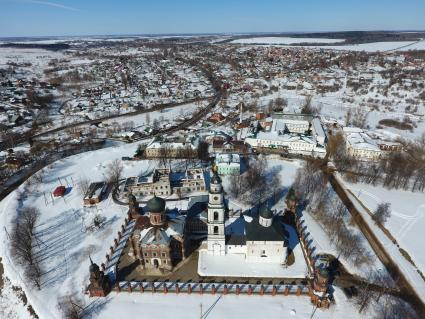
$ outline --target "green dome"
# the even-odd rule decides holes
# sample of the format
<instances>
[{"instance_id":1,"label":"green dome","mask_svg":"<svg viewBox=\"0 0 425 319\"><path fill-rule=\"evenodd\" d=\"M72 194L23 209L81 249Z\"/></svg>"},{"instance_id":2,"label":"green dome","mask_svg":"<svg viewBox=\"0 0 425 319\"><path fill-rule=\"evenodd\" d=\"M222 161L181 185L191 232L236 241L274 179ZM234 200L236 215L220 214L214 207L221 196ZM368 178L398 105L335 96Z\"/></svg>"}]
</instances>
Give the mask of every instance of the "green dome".
<instances>
[{"instance_id":1,"label":"green dome","mask_svg":"<svg viewBox=\"0 0 425 319\"><path fill-rule=\"evenodd\" d=\"M264 206L260 208L260 212L259 213L260 217L264 218L265 219L269 219L273 218L273 214L271 210L265 206Z\"/></svg>"},{"instance_id":2,"label":"green dome","mask_svg":"<svg viewBox=\"0 0 425 319\"><path fill-rule=\"evenodd\" d=\"M297 199L295 192L296 191L292 188L290 188L286 197L287 200L296 201Z\"/></svg>"},{"instance_id":3,"label":"green dome","mask_svg":"<svg viewBox=\"0 0 425 319\"><path fill-rule=\"evenodd\" d=\"M166 207L165 200L161 198L154 195L154 197L148 201L146 206L148 211L154 213L160 213L164 211L165 211L165 205Z\"/></svg>"}]
</instances>

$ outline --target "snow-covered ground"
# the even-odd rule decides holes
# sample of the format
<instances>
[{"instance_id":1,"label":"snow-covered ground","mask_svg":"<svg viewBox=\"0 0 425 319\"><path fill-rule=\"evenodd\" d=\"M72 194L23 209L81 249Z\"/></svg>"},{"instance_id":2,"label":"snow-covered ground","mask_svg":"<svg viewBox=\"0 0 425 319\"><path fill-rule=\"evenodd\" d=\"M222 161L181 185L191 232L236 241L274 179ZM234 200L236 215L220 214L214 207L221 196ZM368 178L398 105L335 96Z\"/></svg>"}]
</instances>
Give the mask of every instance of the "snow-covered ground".
<instances>
[{"instance_id":1,"label":"snow-covered ground","mask_svg":"<svg viewBox=\"0 0 425 319\"><path fill-rule=\"evenodd\" d=\"M343 293L338 288L335 293L336 304L327 309L315 309L307 296L267 296L227 295L223 296L206 294L200 295L195 294L189 295L160 294L120 293L112 293L93 315L91 319L111 319L131 317L138 313L142 314L142 318L181 319L200 318L202 308L203 318L213 319L218 318L242 318L246 319L257 318L284 318L305 319L312 318L313 311L315 319L347 319L362 318L371 314L366 312L360 315L351 302L347 300Z\"/></svg>"},{"instance_id":2,"label":"snow-covered ground","mask_svg":"<svg viewBox=\"0 0 425 319\"><path fill-rule=\"evenodd\" d=\"M255 38L237 39L232 41L229 43L242 44L249 44L256 45L254 44L285 45L289 46L297 44L310 43L318 43L318 45L307 45L295 46L293 47L312 48L312 49L317 48L333 50L360 51L372 52L383 51L398 51L421 50L425 50L425 40L419 41L403 41L377 42L342 45L319 45L325 43L327 44L340 43L345 41L345 39L335 39L313 38L302 38L280 37L253 37Z\"/></svg>"},{"instance_id":3,"label":"snow-covered ground","mask_svg":"<svg viewBox=\"0 0 425 319\"><path fill-rule=\"evenodd\" d=\"M302 46L308 48L318 48L336 50L359 51L373 52L380 51L398 51L421 50L425 50L425 41L416 42L408 41L396 41L392 42L377 42L346 45L319 46Z\"/></svg>"},{"instance_id":4,"label":"snow-covered ground","mask_svg":"<svg viewBox=\"0 0 425 319\"><path fill-rule=\"evenodd\" d=\"M37 207L41 213L39 225L36 230L38 235L40 252L45 258L42 265L48 273L42 278L42 288L39 292L23 279L21 266L15 264L11 258L8 244L1 245L0 250L5 270L5 274L14 284L23 287L30 303L41 318L46 319L59 317L56 306L58 296L73 293L82 294L84 289L88 282L89 255L99 264L105 261L105 255L126 215L127 208L114 203L110 197L91 209L83 207L82 197L76 184L82 177L92 181L104 180L107 173L107 165L115 159L124 156L132 156L136 149L136 144L113 147L81 154L56 162L48 167L45 171L43 183L36 186L30 186L26 183L12 193L0 203L0 224L10 232L12 228L12 222L19 209L24 206L30 206ZM136 162L124 162L124 176L135 175L149 168L150 163L146 160ZM86 229L91 223L95 214L100 214L106 218L104 225L101 229L92 231ZM61 183L69 188L68 193L62 198L52 199L50 193ZM1 231L0 238L3 243L9 243L6 232Z\"/></svg>"},{"instance_id":5,"label":"snow-covered ground","mask_svg":"<svg viewBox=\"0 0 425 319\"><path fill-rule=\"evenodd\" d=\"M346 39L337 39L315 38L304 38L282 37L252 37L254 38L237 39L230 42L230 43L245 44L288 44L309 43L335 43L344 42Z\"/></svg>"},{"instance_id":6,"label":"snow-covered ground","mask_svg":"<svg viewBox=\"0 0 425 319\"><path fill-rule=\"evenodd\" d=\"M16 286L14 290L12 283L8 280L4 280L4 285L0 293L0 318L9 319L32 319L32 318L26 307L23 303L22 299L20 299L19 292L16 291Z\"/></svg>"},{"instance_id":7,"label":"snow-covered ground","mask_svg":"<svg viewBox=\"0 0 425 319\"><path fill-rule=\"evenodd\" d=\"M361 214L364 219L384 246L388 253L400 268L407 279L417 292L421 299L425 302L425 282L416 269L401 253L398 246L394 244L391 240L376 224L372 219L367 210L363 207L364 203L356 198L359 192L357 187L357 192L353 194L347 192L348 197L351 199L356 208ZM422 224L421 219L414 221L407 230L409 234L408 235L414 234L410 240L411 242L407 249L414 248L414 251L419 251L423 244L423 227L421 227ZM408 204L410 196L406 197L406 195L397 190L397 195L388 193L383 197L384 201L390 202L394 202L395 206L399 208L406 202L407 207L412 207ZM396 208L397 213L394 216L403 214L401 213L407 211L403 209L398 213L397 208ZM369 205L376 207L376 203L372 205L370 200L368 200ZM337 177L340 181L344 183L341 177ZM414 197L411 201L418 203ZM347 189L350 189L350 184L347 184ZM413 260L415 261L416 254L414 255ZM361 189L365 189L365 184ZM411 205L415 208L415 203ZM400 229L403 229L403 223Z\"/></svg>"},{"instance_id":8,"label":"snow-covered ground","mask_svg":"<svg viewBox=\"0 0 425 319\"><path fill-rule=\"evenodd\" d=\"M352 184L347 182L345 184L362 203L373 213L378 205L383 202L389 202L391 205L391 218L386 222L385 226L396 239L400 246L407 251L412 258L418 268L425 274L425 257L423 253L423 231L425 228L425 194L421 193L399 190L390 190L380 186L375 186L363 183Z\"/></svg>"},{"instance_id":9,"label":"snow-covered ground","mask_svg":"<svg viewBox=\"0 0 425 319\"><path fill-rule=\"evenodd\" d=\"M55 59L63 58L64 54L60 52L49 51L42 49L18 49L14 48L0 47L0 67L7 67L7 62L16 63L31 63L31 66L26 67L27 69L31 69L33 72L38 73L43 76L42 72L43 70L51 59Z\"/></svg>"}]
</instances>

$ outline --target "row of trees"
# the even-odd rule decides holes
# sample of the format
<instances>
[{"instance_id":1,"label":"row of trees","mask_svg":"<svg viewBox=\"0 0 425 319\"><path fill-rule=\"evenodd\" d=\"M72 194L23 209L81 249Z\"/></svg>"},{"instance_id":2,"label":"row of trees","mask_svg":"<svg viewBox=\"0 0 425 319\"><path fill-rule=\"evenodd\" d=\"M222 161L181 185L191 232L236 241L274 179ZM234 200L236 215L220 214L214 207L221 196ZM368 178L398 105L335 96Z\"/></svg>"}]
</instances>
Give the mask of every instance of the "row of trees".
<instances>
[{"instance_id":1,"label":"row of trees","mask_svg":"<svg viewBox=\"0 0 425 319\"><path fill-rule=\"evenodd\" d=\"M293 187L297 193L302 195L307 208L315 219L320 223L338 252L344 259L349 260L356 266L369 266L374 262L373 257L364 244L363 238L352 228L347 225L349 221L349 213L347 209L333 190L328 184L323 172L318 168L318 162L306 162L304 166L298 170Z\"/></svg>"},{"instance_id":2,"label":"row of trees","mask_svg":"<svg viewBox=\"0 0 425 319\"><path fill-rule=\"evenodd\" d=\"M35 229L40 217L40 213L38 209L34 207L24 207L16 219L14 225L11 235L11 243L10 247L11 251L11 255L17 263L23 266L25 278L39 289L41 288L41 279L43 271L39 256L36 253L34 248L38 239L36 235Z\"/></svg>"}]
</instances>

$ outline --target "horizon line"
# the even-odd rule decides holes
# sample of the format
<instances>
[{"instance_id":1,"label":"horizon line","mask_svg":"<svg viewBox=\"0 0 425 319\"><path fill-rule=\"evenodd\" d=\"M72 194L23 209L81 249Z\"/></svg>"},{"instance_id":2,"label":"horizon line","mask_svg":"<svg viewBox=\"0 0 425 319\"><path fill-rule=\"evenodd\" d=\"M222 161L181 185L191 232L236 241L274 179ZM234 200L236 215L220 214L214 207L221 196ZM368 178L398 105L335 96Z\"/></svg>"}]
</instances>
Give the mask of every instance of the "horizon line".
<instances>
[{"instance_id":1,"label":"horizon line","mask_svg":"<svg viewBox=\"0 0 425 319\"><path fill-rule=\"evenodd\" d=\"M267 31L243 32L200 32L190 33L186 32L178 33L123 33L101 34L86 34L64 35L38 35L28 36L24 35L16 36L0 36L0 39L19 39L42 38L67 38L74 37L78 38L85 37L137 37L143 36L147 37L166 36L195 36L197 35L202 36L225 35L253 35L257 34L260 35L277 34L275 35L284 34L302 34L311 33L315 34L328 33L336 33L359 32L411 32L416 33L425 32L425 30L411 29L379 29L357 30L353 29L353 30L325 31Z\"/></svg>"}]
</instances>

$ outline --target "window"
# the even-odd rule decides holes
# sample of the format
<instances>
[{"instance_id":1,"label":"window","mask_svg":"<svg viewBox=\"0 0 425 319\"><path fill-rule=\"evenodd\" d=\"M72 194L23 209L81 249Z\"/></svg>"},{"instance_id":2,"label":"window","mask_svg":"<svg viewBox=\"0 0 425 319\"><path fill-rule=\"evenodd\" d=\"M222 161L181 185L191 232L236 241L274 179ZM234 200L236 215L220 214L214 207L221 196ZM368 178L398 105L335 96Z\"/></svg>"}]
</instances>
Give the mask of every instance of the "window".
<instances>
[{"instance_id":1,"label":"window","mask_svg":"<svg viewBox=\"0 0 425 319\"><path fill-rule=\"evenodd\" d=\"M166 253L162 252L164 253L161 254L164 259L166 257Z\"/></svg>"},{"instance_id":2,"label":"window","mask_svg":"<svg viewBox=\"0 0 425 319\"><path fill-rule=\"evenodd\" d=\"M214 212L214 217L213 215L214 221L217 221L219 216L218 212Z\"/></svg>"},{"instance_id":3,"label":"window","mask_svg":"<svg viewBox=\"0 0 425 319\"><path fill-rule=\"evenodd\" d=\"M158 256L157 255L157 253L153 252L152 255L154 257Z\"/></svg>"},{"instance_id":4,"label":"window","mask_svg":"<svg viewBox=\"0 0 425 319\"><path fill-rule=\"evenodd\" d=\"M163 263L166 264L167 264L167 260L163 260Z\"/></svg>"},{"instance_id":5,"label":"window","mask_svg":"<svg viewBox=\"0 0 425 319\"><path fill-rule=\"evenodd\" d=\"M148 255L148 253L145 252L144 255L146 258Z\"/></svg>"},{"instance_id":6,"label":"window","mask_svg":"<svg viewBox=\"0 0 425 319\"><path fill-rule=\"evenodd\" d=\"M215 233L213 234L218 234L218 226L214 226L213 232Z\"/></svg>"}]
</instances>

